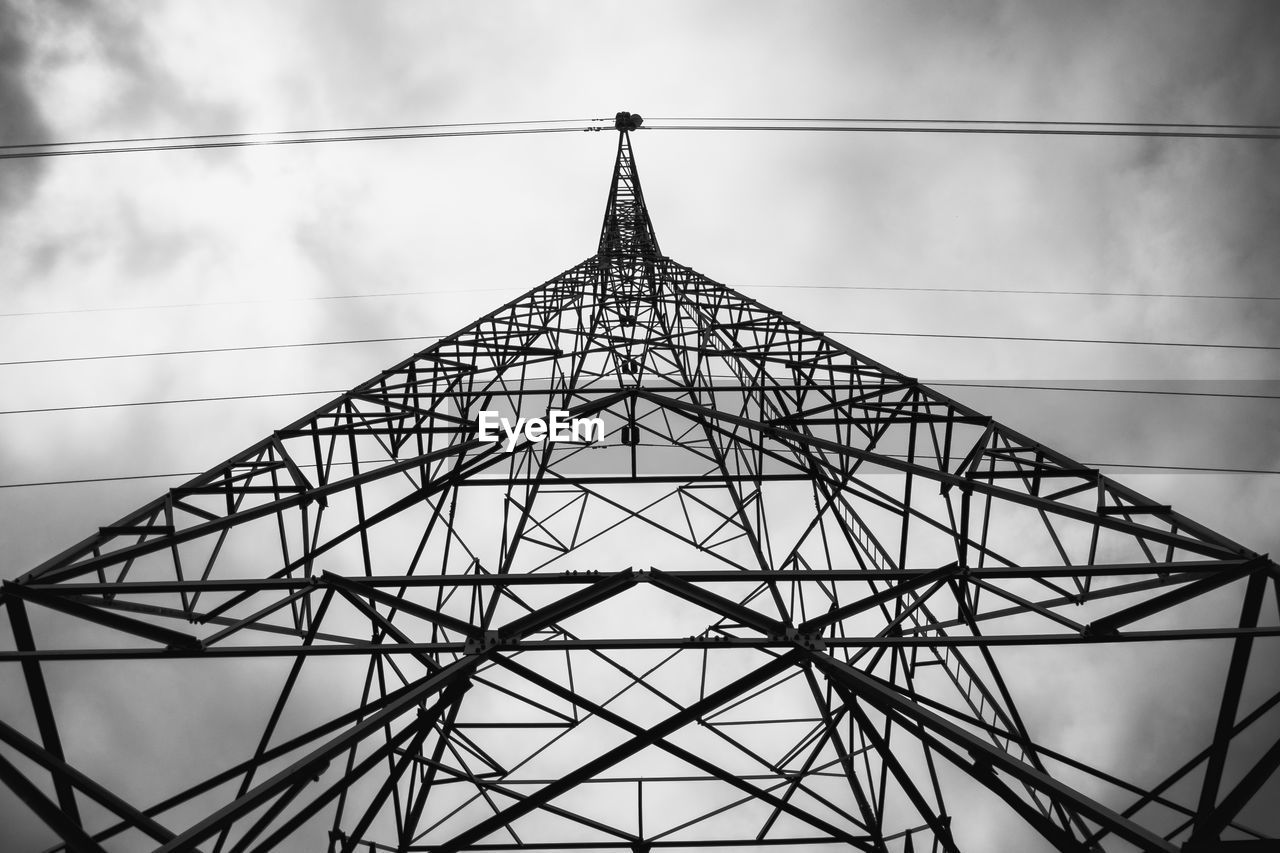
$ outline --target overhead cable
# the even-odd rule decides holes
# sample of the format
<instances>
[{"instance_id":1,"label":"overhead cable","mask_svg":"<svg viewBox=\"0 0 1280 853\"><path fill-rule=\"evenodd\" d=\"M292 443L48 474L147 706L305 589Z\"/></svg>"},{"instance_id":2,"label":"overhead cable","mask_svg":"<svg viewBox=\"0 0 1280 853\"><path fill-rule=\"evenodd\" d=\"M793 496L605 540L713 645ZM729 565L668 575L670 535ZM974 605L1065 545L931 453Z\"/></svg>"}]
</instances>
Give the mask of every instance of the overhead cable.
<instances>
[{"instance_id":1,"label":"overhead cable","mask_svg":"<svg viewBox=\"0 0 1280 853\"><path fill-rule=\"evenodd\" d=\"M297 131L293 135L270 138L229 139L233 134L204 135L197 137L174 137L191 141L118 144L107 144L96 147L66 147L75 143L47 143L0 151L0 160L164 151L220 149L328 143L463 137L475 137L560 133L599 129L588 126L545 126L541 127L511 127L470 130L434 130L345 134L341 133Z\"/></svg>"},{"instance_id":2,"label":"overhead cable","mask_svg":"<svg viewBox=\"0 0 1280 853\"><path fill-rule=\"evenodd\" d=\"M700 131L837 133L950 134L979 135L1058 136L1243 139L1266 140L1280 139L1280 128L1268 125L1244 125L1237 129L1216 125L1133 123L1086 123L1072 124L1053 122L918 122L898 120L887 123L809 123L805 120L782 120L754 119L747 120L667 119L672 124L658 124L656 118L645 125L644 130L661 131ZM718 120L723 123L692 123Z\"/></svg>"},{"instance_id":3,"label":"overhead cable","mask_svg":"<svg viewBox=\"0 0 1280 853\"><path fill-rule=\"evenodd\" d=\"M315 347L354 345L409 341L438 340L444 336L407 336L328 341L256 345L131 353L124 353L0 361L0 367L122 359L178 356ZM1280 346L1199 342L1149 341L1119 339L1088 339L1018 336L891 332L836 330L823 333L829 335L874 336L1052 343L1191 348L1267 351L1280 351Z\"/></svg>"},{"instance_id":4,"label":"overhead cable","mask_svg":"<svg viewBox=\"0 0 1280 853\"><path fill-rule=\"evenodd\" d=\"M163 479L200 476L208 471L191 471L189 472L177 472L81 478L13 483L0 483L0 489L30 488L48 486L74 485L155 479ZM1280 475L1280 470L1229 467L1152 465L1130 463L1086 462L1081 464L1094 468L1119 468L1191 473L1235 474L1252 475Z\"/></svg>"},{"instance_id":5,"label":"overhead cable","mask_svg":"<svg viewBox=\"0 0 1280 853\"><path fill-rule=\"evenodd\" d=\"M1271 401L1280 400L1280 395L1129 388L1109 388L1095 387L941 381L925 381L921 383L929 387L958 387L1003 390L1029 390L1050 392L1169 396L1173 397L1234 399ZM173 405L308 396L335 395L344 394L344 390L329 389L325 390L273 392L253 394L218 395L187 398L113 402L0 410L0 415L14 415Z\"/></svg>"},{"instance_id":6,"label":"overhead cable","mask_svg":"<svg viewBox=\"0 0 1280 853\"><path fill-rule=\"evenodd\" d=\"M874 285L832 285L798 284L778 285L757 284L735 286L739 290L766 289L791 290L830 290L978 294L1108 297L1171 299L1280 301L1280 296L1272 295L1187 293L1120 291L1044 290L997 288L963 288ZM517 286L490 288L461 288L441 290L421 290L363 294L320 295L272 299L228 300L124 306L109 306L6 312L0 312L0 318L90 313L158 310L322 301L397 298L430 295L513 291L525 289Z\"/></svg>"}]
</instances>

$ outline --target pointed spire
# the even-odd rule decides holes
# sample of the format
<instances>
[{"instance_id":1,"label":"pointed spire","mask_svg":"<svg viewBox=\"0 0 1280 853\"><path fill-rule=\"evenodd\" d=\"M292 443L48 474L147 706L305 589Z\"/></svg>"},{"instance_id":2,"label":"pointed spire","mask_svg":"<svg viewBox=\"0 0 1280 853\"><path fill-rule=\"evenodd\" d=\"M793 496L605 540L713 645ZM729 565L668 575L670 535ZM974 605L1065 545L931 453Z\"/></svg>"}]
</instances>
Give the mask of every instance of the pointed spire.
<instances>
[{"instance_id":1,"label":"pointed spire","mask_svg":"<svg viewBox=\"0 0 1280 853\"><path fill-rule=\"evenodd\" d=\"M629 132L641 126L642 118L638 115L619 111L615 125L620 133L618 150L611 189L605 213L598 250L601 256L639 256L652 259L661 255L644 200L629 140Z\"/></svg>"}]
</instances>

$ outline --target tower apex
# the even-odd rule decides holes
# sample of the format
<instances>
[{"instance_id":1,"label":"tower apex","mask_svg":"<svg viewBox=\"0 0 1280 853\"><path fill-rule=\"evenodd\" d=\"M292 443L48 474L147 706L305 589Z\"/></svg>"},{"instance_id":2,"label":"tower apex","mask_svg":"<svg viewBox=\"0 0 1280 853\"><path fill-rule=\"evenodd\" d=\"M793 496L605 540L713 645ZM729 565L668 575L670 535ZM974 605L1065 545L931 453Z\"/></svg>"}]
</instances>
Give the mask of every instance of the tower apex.
<instances>
[{"instance_id":1,"label":"tower apex","mask_svg":"<svg viewBox=\"0 0 1280 853\"><path fill-rule=\"evenodd\" d=\"M643 122L642 116L625 111L621 111L616 114L615 121L615 128L621 132L631 131L640 128Z\"/></svg>"},{"instance_id":2,"label":"tower apex","mask_svg":"<svg viewBox=\"0 0 1280 853\"><path fill-rule=\"evenodd\" d=\"M651 261L661 254L645 203L632 151L628 131L640 126L642 119L639 115L619 111L616 120L616 126L620 133L616 160L597 253L609 257L637 257Z\"/></svg>"}]
</instances>

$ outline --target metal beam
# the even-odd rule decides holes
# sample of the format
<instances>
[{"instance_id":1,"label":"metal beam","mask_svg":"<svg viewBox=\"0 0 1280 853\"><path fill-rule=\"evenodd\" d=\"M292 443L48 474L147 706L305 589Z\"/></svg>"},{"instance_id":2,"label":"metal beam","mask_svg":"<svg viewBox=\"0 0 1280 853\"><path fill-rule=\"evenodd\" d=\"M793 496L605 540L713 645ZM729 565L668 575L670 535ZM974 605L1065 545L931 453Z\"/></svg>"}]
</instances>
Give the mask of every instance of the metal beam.
<instances>
[{"instance_id":1,"label":"metal beam","mask_svg":"<svg viewBox=\"0 0 1280 853\"><path fill-rule=\"evenodd\" d=\"M20 660L29 698L44 748L55 760L66 762L55 715L23 600L15 596L6 596L5 601L17 653L23 656ZM66 779L55 774L53 780L59 806L67 823L79 827L81 820L73 789Z\"/></svg>"},{"instance_id":2,"label":"metal beam","mask_svg":"<svg viewBox=\"0 0 1280 853\"><path fill-rule=\"evenodd\" d=\"M4 757L0 755L0 782L7 786L43 821L61 838L72 853L105 853L102 847L85 833L78 821L69 818L65 809L54 803L32 782Z\"/></svg>"},{"instance_id":3,"label":"metal beam","mask_svg":"<svg viewBox=\"0 0 1280 853\"><path fill-rule=\"evenodd\" d=\"M800 653L793 651L765 663L755 670L710 694L626 741L567 773L558 781L545 786L533 794L444 842L434 845L436 853L458 853L497 830L556 798L581 782L591 778L672 734L711 710L744 693L793 665Z\"/></svg>"}]
</instances>

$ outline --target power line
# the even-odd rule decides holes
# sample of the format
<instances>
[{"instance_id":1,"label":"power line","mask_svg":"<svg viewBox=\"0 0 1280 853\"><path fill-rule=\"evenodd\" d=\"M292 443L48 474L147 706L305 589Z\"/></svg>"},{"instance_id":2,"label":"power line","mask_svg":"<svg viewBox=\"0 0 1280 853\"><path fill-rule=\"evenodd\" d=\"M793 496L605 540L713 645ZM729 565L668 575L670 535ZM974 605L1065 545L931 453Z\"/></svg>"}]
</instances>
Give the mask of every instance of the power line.
<instances>
[{"instance_id":1,"label":"power line","mask_svg":"<svg viewBox=\"0 0 1280 853\"><path fill-rule=\"evenodd\" d=\"M394 337L263 345L258 345L182 350L97 355L24 360L0 362L0 366L14 366L119 359L178 356L234 352L366 344L440 339L443 336L404 336Z\"/></svg>"},{"instance_id":2,"label":"power line","mask_svg":"<svg viewBox=\"0 0 1280 853\"><path fill-rule=\"evenodd\" d=\"M1089 339L1018 336L924 333L857 331L827 331L827 335L847 335L982 340L989 340L1083 344L1097 344L1130 346L1201 348L1273 351L1280 350L1280 346L1186 342L1150 341L1143 341L1120 339Z\"/></svg>"},{"instance_id":3,"label":"power line","mask_svg":"<svg viewBox=\"0 0 1280 853\"><path fill-rule=\"evenodd\" d=\"M492 292L503 292L526 289L517 286L490 288L462 288L442 290L427 290L365 294L323 295L272 299L210 301L148 305L97 307L0 313L0 317L15 317L110 312L114 312L251 305L317 301L387 298L424 295Z\"/></svg>"},{"instance_id":4,"label":"power line","mask_svg":"<svg viewBox=\"0 0 1280 853\"><path fill-rule=\"evenodd\" d=\"M840 285L739 285L737 289L826 290L984 294L1151 298L1174 299L1280 301L1280 296L1256 295L1049 290L989 288L959 288L903 286ZM96 307L12 312L0 312L0 317L16 317L193 308L359 299L399 298L426 295L515 291L521 287L497 287L493 288L462 288L442 290L423 290L365 294L324 295L275 299L210 301L148 305Z\"/></svg>"},{"instance_id":5,"label":"power line","mask_svg":"<svg viewBox=\"0 0 1280 853\"><path fill-rule=\"evenodd\" d=\"M1280 395L1182 391L1149 389L1125 389L1092 387L936 381L926 381L922 384L931 387L960 387L993 389L1032 390L1054 392L1067 392L1170 396L1175 397L1239 399L1280 401ZM123 408L261 399L342 394L344 390L315 390L197 397L192 398L119 402L4 410L0 410L0 416Z\"/></svg>"},{"instance_id":6,"label":"power line","mask_svg":"<svg viewBox=\"0 0 1280 853\"><path fill-rule=\"evenodd\" d=\"M382 343L427 340L439 340L442 336L410 336L244 346L83 356L20 360L0 362L0 367L135 358L180 356L201 354ZM828 335L849 335L951 339L994 340L1018 342L1034 342L1111 345L1277 351L1280 347L1259 345L1101 339L1087 339L1017 336L890 332L837 330L824 332Z\"/></svg>"},{"instance_id":7,"label":"power line","mask_svg":"<svg viewBox=\"0 0 1280 853\"><path fill-rule=\"evenodd\" d=\"M351 142L515 135L575 132L594 129L587 126L514 128L479 130L463 130L341 135L300 136L280 139L185 142L71 149L53 149L54 143L47 143L45 148L39 150L7 151L0 154L0 160L158 151L197 150L309 144L318 143Z\"/></svg>"},{"instance_id":8,"label":"power line","mask_svg":"<svg viewBox=\"0 0 1280 853\"><path fill-rule=\"evenodd\" d=\"M1225 473L1267 475L1280 475L1280 470L1270 469L1237 468L1196 466L1174 466L1128 463L1087 462L1082 464L1097 468L1111 468L1142 469L1189 472Z\"/></svg>"},{"instance_id":9,"label":"power line","mask_svg":"<svg viewBox=\"0 0 1280 853\"><path fill-rule=\"evenodd\" d=\"M312 391L277 392L269 393L198 397L194 398L121 402L6 410L0 411L0 415L10 415L78 411L117 408L125 408L244 400L342 394L342 390L318 390Z\"/></svg>"},{"instance_id":10,"label":"power line","mask_svg":"<svg viewBox=\"0 0 1280 853\"><path fill-rule=\"evenodd\" d=\"M169 473L149 474L86 478L19 483L0 484L0 489L9 489L97 483L184 477L193 477L206 472L171 472Z\"/></svg>"},{"instance_id":11,"label":"power line","mask_svg":"<svg viewBox=\"0 0 1280 853\"><path fill-rule=\"evenodd\" d=\"M194 471L84 478L0 484L0 489L31 488L35 487L85 484L185 477L194 477L208 472L202 471ZM1176 466L1118 463L1087 462L1082 464L1095 468L1114 468L1137 469L1195 473L1221 473L1255 475L1280 475L1280 470L1270 469L1237 468L1198 466Z\"/></svg>"},{"instance_id":12,"label":"power line","mask_svg":"<svg viewBox=\"0 0 1280 853\"><path fill-rule=\"evenodd\" d=\"M1242 394L1218 392L1201 392L1151 389L1128 389L1070 386L1035 385L1004 383L981 383L938 381L922 383L930 387L962 387L992 389L1034 390L1039 391L1149 395L1179 397L1220 398L1267 400L1280 400L1280 395L1256 394Z\"/></svg>"},{"instance_id":13,"label":"power line","mask_svg":"<svg viewBox=\"0 0 1280 853\"><path fill-rule=\"evenodd\" d=\"M1018 295L1116 297L1187 299L1280 301L1280 296L1254 295L1165 293L1016 289L992 288L960 288L896 286L844 285L737 285L738 289L819 289L869 291L949 293L1014 294Z\"/></svg>"},{"instance_id":14,"label":"power line","mask_svg":"<svg viewBox=\"0 0 1280 853\"><path fill-rule=\"evenodd\" d=\"M370 126L300 130L265 131L120 138L73 141L50 141L27 143L15 143L0 145L0 150L57 147L132 144L151 142L164 142L235 139L262 136L287 136L317 134L346 134L447 129L453 128L528 125L575 124L609 121L603 118L583 118L579 119L568 119L419 124Z\"/></svg>"},{"instance_id":15,"label":"power line","mask_svg":"<svg viewBox=\"0 0 1280 853\"><path fill-rule=\"evenodd\" d=\"M376 126L241 133L224 133L87 140L75 142L50 141L0 146L0 159L13 159L152 151L233 148L320 143L571 132L606 129L608 118ZM1222 124L963 120L751 118L698 118L659 118L678 124L644 126L643 130L904 133L1051 135L1195 138L1280 139L1280 126ZM716 122L711 124L691 124L687 122ZM272 136L269 140L251 137Z\"/></svg>"},{"instance_id":16,"label":"power line","mask_svg":"<svg viewBox=\"0 0 1280 853\"><path fill-rule=\"evenodd\" d=\"M899 124L1005 126L1120 127L1228 129L1280 130L1280 125L1260 124L1225 124L1154 122L1058 121L961 119L846 118L779 118L733 117L652 117L648 121L677 121L681 122L704 121L760 123L767 122L878 124Z\"/></svg>"},{"instance_id":17,"label":"power line","mask_svg":"<svg viewBox=\"0 0 1280 853\"><path fill-rule=\"evenodd\" d=\"M1040 122L1038 127L1020 126L958 126L950 124L915 124L896 123L881 125L793 124L696 124L644 125L643 130L684 131L728 131L880 133L997 135L1080 136L1170 138L1265 139L1280 139L1279 132L1214 130L1207 126L1185 125L1169 126L1195 129L1173 130L1155 129L1151 126L1139 124L1129 125L1124 129L1105 129L1114 126L1062 127Z\"/></svg>"}]
</instances>

